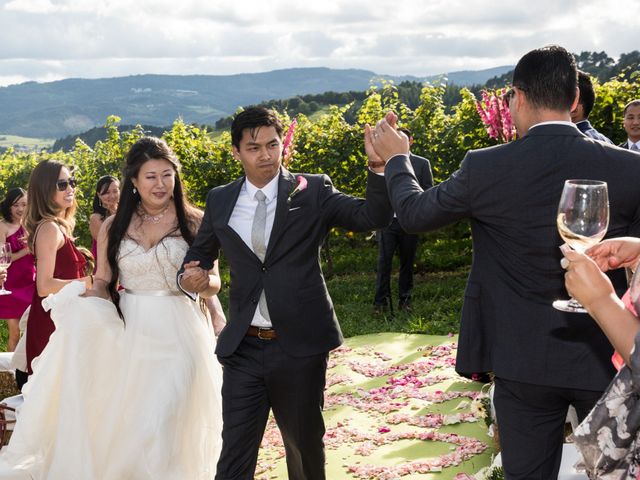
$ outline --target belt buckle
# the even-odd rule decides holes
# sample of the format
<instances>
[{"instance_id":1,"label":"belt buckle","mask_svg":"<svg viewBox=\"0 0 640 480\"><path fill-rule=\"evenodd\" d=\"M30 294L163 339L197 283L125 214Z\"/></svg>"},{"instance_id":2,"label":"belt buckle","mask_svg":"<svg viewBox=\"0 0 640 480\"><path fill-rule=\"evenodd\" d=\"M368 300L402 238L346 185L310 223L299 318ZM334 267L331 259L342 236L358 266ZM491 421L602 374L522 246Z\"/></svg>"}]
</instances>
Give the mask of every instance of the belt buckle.
<instances>
[{"instance_id":1,"label":"belt buckle","mask_svg":"<svg viewBox=\"0 0 640 480\"><path fill-rule=\"evenodd\" d=\"M262 332L268 332L272 329L266 328L257 327L258 331L257 333L257 337L262 340L271 340L271 338L262 336Z\"/></svg>"}]
</instances>

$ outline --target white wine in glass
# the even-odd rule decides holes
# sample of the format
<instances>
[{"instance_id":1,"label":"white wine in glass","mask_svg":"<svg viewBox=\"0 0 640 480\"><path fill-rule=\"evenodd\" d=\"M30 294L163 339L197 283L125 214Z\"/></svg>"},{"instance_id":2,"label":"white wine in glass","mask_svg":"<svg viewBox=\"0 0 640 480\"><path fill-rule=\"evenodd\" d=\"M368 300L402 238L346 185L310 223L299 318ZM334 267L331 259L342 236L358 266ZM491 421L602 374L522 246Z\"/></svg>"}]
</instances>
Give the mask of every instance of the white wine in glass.
<instances>
[{"instance_id":1,"label":"white wine in glass","mask_svg":"<svg viewBox=\"0 0 640 480\"><path fill-rule=\"evenodd\" d=\"M606 182L591 180L566 180L559 204L557 218L557 225L560 235L567 244L576 251L583 252L600 241L605 236L609 221L609 213L608 192ZM557 300L553 302L553 307L559 310L576 313L586 313L586 310L572 298L568 300Z\"/></svg>"},{"instance_id":2,"label":"white wine in glass","mask_svg":"<svg viewBox=\"0 0 640 480\"><path fill-rule=\"evenodd\" d=\"M11 246L8 242L0 245L0 268L6 269L10 266L11 262ZM0 295L8 295L12 293L4 288L4 283L3 281L0 287Z\"/></svg>"}]
</instances>

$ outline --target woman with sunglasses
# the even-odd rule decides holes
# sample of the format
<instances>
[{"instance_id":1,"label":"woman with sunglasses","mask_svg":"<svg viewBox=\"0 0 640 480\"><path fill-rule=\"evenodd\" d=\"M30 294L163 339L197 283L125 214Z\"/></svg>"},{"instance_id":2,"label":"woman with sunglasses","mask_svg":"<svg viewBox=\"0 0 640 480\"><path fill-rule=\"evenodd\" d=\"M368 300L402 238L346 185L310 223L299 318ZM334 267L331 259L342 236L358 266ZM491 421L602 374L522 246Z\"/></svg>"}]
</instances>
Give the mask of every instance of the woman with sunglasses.
<instances>
[{"instance_id":1,"label":"woman with sunglasses","mask_svg":"<svg viewBox=\"0 0 640 480\"><path fill-rule=\"evenodd\" d=\"M39 163L31 173L29 181L24 226L27 233L28 245L36 259L36 289L33 295L28 321L26 346L28 373L32 374L32 361L41 354L55 328L50 316L42 307L42 300L49 295L56 293L73 280L81 279L89 289L93 283L93 276L85 274L86 260L76 247L73 240L76 207L75 192L76 183L67 167L58 161L46 160Z\"/></svg>"},{"instance_id":2,"label":"woman with sunglasses","mask_svg":"<svg viewBox=\"0 0 640 480\"><path fill-rule=\"evenodd\" d=\"M26 233L22 225L22 221L27 202L26 190L20 188L13 188L8 191L6 196L0 204L0 211L4 219L0 222L0 244L9 243L11 247L11 264L8 269L8 277L5 287L12 294L0 296L0 318L7 319L9 334L7 345L7 350L13 352L19 340L20 335L19 326L19 319L30 304L32 299L35 286L35 270L34 259L26 245L25 237Z\"/></svg>"},{"instance_id":3,"label":"woman with sunglasses","mask_svg":"<svg viewBox=\"0 0 640 480\"><path fill-rule=\"evenodd\" d=\"M105 175L100 178L97 183L92 205L93 211L89 219L89 228L92 238L91 252L95 261L97 258L97 242L98 234L102 225L107 217L114 215L118 207L118 203L120 194L120 181L111 175Z\"/></svg>"}]
</instances>

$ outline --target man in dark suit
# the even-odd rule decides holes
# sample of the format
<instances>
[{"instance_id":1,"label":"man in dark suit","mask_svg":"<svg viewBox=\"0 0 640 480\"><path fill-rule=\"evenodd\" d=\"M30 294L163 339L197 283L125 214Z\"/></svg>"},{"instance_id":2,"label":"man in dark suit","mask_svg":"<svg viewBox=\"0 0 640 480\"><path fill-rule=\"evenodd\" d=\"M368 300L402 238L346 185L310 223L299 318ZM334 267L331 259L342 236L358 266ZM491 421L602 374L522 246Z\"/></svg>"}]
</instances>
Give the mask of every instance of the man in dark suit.
<instances>
[{"instance_id":1,"label":"man in dark suit","mask_svg":"<svg viewBox=\"0 0 640 480\"><path fill-rule=\"evenodd\" d=\"M392 263L394 254L398 250L400 265L398 284L399 301L398 306L400 310L411 311L411 296L413 285L413 266L416 254L418 241L418 235L405 232L400 226L395 215L391 224L385 228L377 231L378 249L376 288L374 299L374 312L381 313L388 305L391 309L393 301L390 288ZM410 153L410 161L421 189L426 189L433 186L433 178L429 162L426 158ZM413 143L413 137L410 131L405 128L399 129L408 137L410 147Z\"/></svg>"},{"instance_id":2,"label":"man in dark suit","mask_svg":"<svg viewBox=\"0 0 640 480\"><path fill-rule=\"evenodd\" d=\"M188 292L206 292L208 285L207 271L222 249L231 273L229 321L218 337L216 352L223 367L223 445L216 476L218 480L253 479L259 447L271 408L285 443L288 473L291 480L325 479L324 432L322 413L328 352L341 344L342 336L320 267L319 250L331 227L343 227L353 231L366 231L385 226L390 222L392 214L383 176L368 172L366 200L348 196L336 190L326 175L294 175L281 166L283 126L273 111L258 107L245 110L236 116L231 128L233 154L243 165L245 176L209 192L201 227L185 258L185 271L180 281L181 287Z\"/></svg>"},{"instance_id":3,"label":"man in dark suit","mask_svg":"<svg viewBox=\"0 0 640 480\"><path fill-rule=\"evenodd\" d=\"M520 138L504 145L468 152L457 172L439 185L424 191L418 185L407 157L408 141L394 129L395 116L390 112L373 130L366 128L367 149L375 151L381 161L387 161L385 175L393 207L403 228L415 232L433 229L467 217L472 223L473 261L465 293L459 337L456 371L465 376L492 371L495 375L495 405L506 479L556 479L561 459L564 423L569 405L573 405L583 419L615 374L611 362L612 348L594 321L585 314L560 312L552 307L553 300L567 297L559 247L563 242L556 228L557 208L565 179L605 180L609 187L610 210L609 237L640 235L640 192L634 179L640 178L640 165L635 154L583 136L570 120L570 112L578 102L577 73L574 57L562 47L551 46L531 51L521 58L514 70L508 105ZM611 276L619 294L626 288L624 271L617 271Z\"/></svg>"},{"instance_id":4,"label":"man in dark suit","mask_svg":"<svg viewBox=\"0 0 640 480\"><path fill-rule=\"evenodd\" d=\"M630 101L624 108L623 115L623 126L628 136L628 140L622 143L620 147L628 149L638 153L640 153L640 99Z\"/></svg>"},{"instance_id":5,"label":"man in dark suit","mask_svg":"<svg viewBox=\"0 0 640 480\"><path fill-rule=\"evenodd\" d=\"M575 109L571 111L571 119L582 133L591 138L608 143L613 144L610 139L596 130L590 123L588 119L594 105L596 96L590 76L586 72L578 71L579 100Z\"/></svg>"}]
</instances>

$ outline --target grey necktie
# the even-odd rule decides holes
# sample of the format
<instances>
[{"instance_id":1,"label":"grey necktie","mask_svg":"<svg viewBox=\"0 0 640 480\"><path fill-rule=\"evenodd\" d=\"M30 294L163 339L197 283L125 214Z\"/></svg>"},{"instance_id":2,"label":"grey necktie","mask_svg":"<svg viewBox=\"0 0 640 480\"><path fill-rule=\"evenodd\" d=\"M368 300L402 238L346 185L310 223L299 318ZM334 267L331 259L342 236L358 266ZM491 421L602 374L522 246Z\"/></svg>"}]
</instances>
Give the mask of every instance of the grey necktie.
<instances>
[{"instance_id":1,"label":"grey necktie","mask_svg":"<svg viewBox=\"0 0 640 480\"><path fill-rule=\"evenodd\" d=\"M631 151L640 152L640 148L637 143L635 143L631 145L630 148Z\"/></svg>"},{"instance_id":2,"label":"grey necktie","mask_svg":"<svg viewBox=\"0 0 640 480\"><path fill-rule=\"evenodd\" d=\"M265 237L267 210L265 194L259 189L255 194L254 198L258 201L253 220L251 234L251 240L254 253L264 262L266 252ZM259 304L259 309L261 314L266 320L270 322L270 318L267 306L264 288L260 295Z\"/></svg>"}]
</instances>

